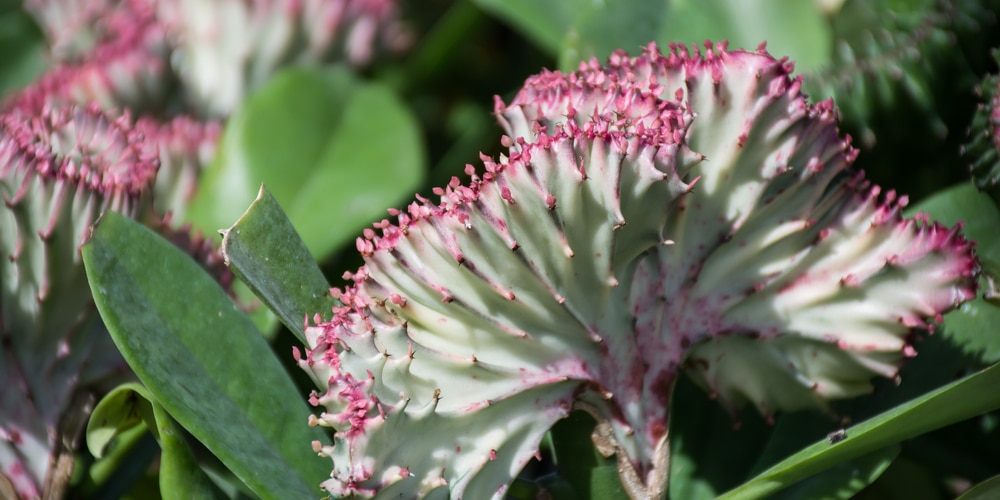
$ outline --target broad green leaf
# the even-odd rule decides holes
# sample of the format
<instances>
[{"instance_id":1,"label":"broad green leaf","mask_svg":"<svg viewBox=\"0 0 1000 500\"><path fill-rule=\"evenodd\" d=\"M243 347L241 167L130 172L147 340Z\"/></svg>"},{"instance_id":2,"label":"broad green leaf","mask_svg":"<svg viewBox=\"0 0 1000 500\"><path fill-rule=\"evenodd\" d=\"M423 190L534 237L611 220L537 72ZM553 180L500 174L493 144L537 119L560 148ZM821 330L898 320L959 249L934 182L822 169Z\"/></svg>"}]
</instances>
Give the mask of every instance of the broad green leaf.
<instances>
[{"instance_id":1,"label":"broad green leaf","mask_svg":"<svg viewBox=\"0 0 1000 500\"><path fill-rule=\"evenodd\" d=\"M559 56L561 70L574 70L579 62L594 56L604 60L614 49L623 49L633 54L653 40L665 49L668 43L700 44L707 39L715 41L729 40L731 47L753 49L766 40L769 51L779 57L787 56L795 62L800 72L822 67L830 61L832 50L832 31L817 2L776 0L665 0L652 2L644 0L540 0L476 0L477 5L506 20L546 50Z\"/></svg>"},{"instance_id":2,"label":"broad green leaf","mask_svg":"<svg viewBox=\"0 0 1000 500\"><path fill-rule=\"evenodd\" d=\"M719 498L732 499L761 498L775 493L819 472L826 470L836 465L874 452L901 441L1000 407L1000 391L995 390L1000 382L1000 365L994 365L987 369L931 392L873 418L845 430L846 437L839 441L824 439L773 466L742 485L724 494Z\"/></svg>"},{"instance_id":3,"label":"broad green leaf","mask_svg":"<svg viewBox=\"0 0 1000 500\"><path fill-rule=\"evenodd\" d=\"M978 191L972 183L964 183L943 191L913 207L910 212L926 212L932 219L948 225L964 222L963 234L977 242L976 252L981 258L994 262L1000 262L1000 212L990 197ZM984 362L997 362L1000 358L1000 309L980 297L963 305L945 317L945 334L972 354L977 354Z\"/></svg>"},{"instance_id":4,"label":"broad green leaf","mask_svg":"<svg viewBox=\"0 0 1000 500\"><path fill-rule=\"evenodd\" d=\"M573 23L577 13L587 2L580 0L473 0L474 3L483 9L507 21L546 51L554 55L561 52L563 43L568 32Z\"/></svg>"},{"instance_id":5,"label":"broad green leaf","mask_svg":"<svg viewBox=\"0 0 1000 500\"><path fill-rule=\"evenodd\" d=\"M87 427L86 441L91 454L99 458L103 456L105 449L114 437L127 430L139 427L151 430L161 449L159 473L159 488L162 498L178 500L224 498L223 494L212 482L200 467L186 441L182 430L144 387L136 383L126 383L114 389L101 400L95 408Z\"/></svg>"},{"instance_id":6,"label":"broad green leaf","mask_svg":"<svg viewBox=\"0 0 1000 500\"><path fill-rule=\"evenodd\" d=\"M281 320L304 344L304 321L312 319L313 315L329 313L334 302L329 293L330 286L299 236L270 192L262 185L257 197L244 214L232 227L224 231L222 250L228 266Z\"/></svg>"},{"instance_id":7,"label":"broad green leaf","mask_svg":"<svg viewBox=\"0 0 1000 500\"><path fill-rule=\"evenodd\" d=\"M670 9L676 7L676 2L636 0L617 0L588 3L579 12L573 24L565 36L560 54L560 67L565 70L575 70L580 61L594 57L603 60L617 49L623 49L631 54L637 53L639 48L645 46L652 41L660 41L664 33L665 21L669 15ZM672 38L668 41L701 42L706 38L702 36L690 40L680 37Z\"/></svg>"},{"instance_id":8,"label":"broad green leaf","mask_svg":"<svg viewBox=\"0 0 1000 500\"><path fill-rule=\"evenodd\" d=\"M301 394L254 326L213 279L181 251L146 228L118 214L109 212L98 222L82 252L95 301L115 343L135 373L168 413L211 451L259 496L266 498L311 498L318 493L317 486L329 472L329 465L312 451L311 442L325 439L322 432L306 425L310 411Z\"/></svg>"},{"instance_id":9,"label":"broad green leaf","mask_svg":"<svg viewBox=\"0 0 1000 500\"><path fill-rule=\"evenodd\" d=\"M984 481L971 488L959 497L958 500L994 500L1000 497L1000 474Z\"/></svg>"},{"instance_id":10,"label":"broad green leaf","mask_svg":"<svg viewBox=\"0 0 1000 500\"><path fill-rule=\"evenodd\" d=\"M229 227L252 201L261 183L265 183L282 206L315 258L322 260L334 250L355 237L362 228L383 217L387 208L403 201L414 192L424 175L426 159L417 123L410 112L388 88L379 84L362 82L345 69L290 68L276 75L268 84L252 95L226 126L215 161L205 172L188 215L196 227L213 230Z\"/></svg>"},{"instance_id":11,"label":"broad green leaf","mask_svg":"<svg viewBox=\"0 0 1000 500\"><path fill-rule=\"evenodd\" d=\"M665 13L657 41L664 45L670 42L699 43L707 39L715 41L728 40L731 48L753 49L766 40L769 52L777 57L787 57L795 63L797 72L804 72L824 66L829 62L832 51L832 32L818 5L821 2L807 1L763 0L673 0Z\"/></svg>"}]
</instances>

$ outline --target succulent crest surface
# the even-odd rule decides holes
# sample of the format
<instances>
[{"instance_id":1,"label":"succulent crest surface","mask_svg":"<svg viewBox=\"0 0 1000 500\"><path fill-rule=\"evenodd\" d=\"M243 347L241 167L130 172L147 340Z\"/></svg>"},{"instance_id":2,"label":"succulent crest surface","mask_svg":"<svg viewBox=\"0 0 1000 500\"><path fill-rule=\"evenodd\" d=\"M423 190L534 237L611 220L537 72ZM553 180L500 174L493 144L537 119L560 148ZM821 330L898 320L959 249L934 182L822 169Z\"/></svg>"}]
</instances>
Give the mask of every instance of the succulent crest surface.
<instances>
[{"instance_id":1,"label":"succulent crest surface","mask_svg":"<svg viewBox=\"0 0 1000 500\"><path fill-rule=\"evenodd\" d=\"M575 408L592 413L617 457L624 486L636 497L665 495L670 401L676 377L685 370L731 410L749 402L765 413L821 406L825 400L865 393L873 375L893 377L902 358L913 354L908 335L974 295L976 263L971 244L955 229L901 216L907 198L882 192L848 169L856 153L838 132L832 103L808 104L788 63L763 51L733 51L706 44L704 52L673 45L665 55L653 44L634 59L619 51L603 66L592 60L573 74L547 72L530 79L509 106L498 100L496 109L510 153L496 161L484 158L484 170L468 167L469 185L456 180L436 191L440 202L421 199L366 231L356 245L366 262L336 294L342 303L331 320L307 328L308 352L296 356L321 387L310 400L326 410L312 422L335 429L334 445L314 447L334 460L332 475L322 486L334 495L449 495L455 498L498 498L533 455L545 431Z\"/></svg>"},{"instance_id":2,"label":"succulent crest surface","mask_svg":"<svg viewBox=\"0 0 1000 500\"><path fill-rule=\"evenodd\" d=\"M355 64L365 64L372 56L381 37L390 38L395 32L396 2L392 0L252 0L223 0L208 2L200 0L173 0L158 3L158 16L167 28L176 47L172 63L185 88L186 98L191 104L208 116L228 116L251 90L264 82L279 68L289 64L342 60Z\"/></svg>"},{"instance_id":3,"label":"succulent crest surface","mask_svg":"<svg viewBox=\"0 0 1000 500\"><path fill-rule=\"evenodd\" d=\"M96 317L79 251L92 224L104 209L135 215L148 198L156 171L156 158L141 144L141 136L131 129L128 116L112 119L93 106L49 109L37 117L16 109L0 117L0 246L0 332L3 360L0 369L0 427L0 470L26 499L39 496L56 440L62 435L59 426L75 389L125 367Z\"/></svg>"},{"instance_id":4,"label":"succulent crest surface","mask_svg":"<svg viewBox=\"0 0 1000 500\"><path fill-rule=\"evenodd\" d=\"M93 1L65 4L61 2L30 2L50 29L56 29L52 23L63 22L80 30L69 30L51 41L56 58L75 42L94 45L78 56L62 59L36 81L10 99L7 107L18 107L37 114L47 107L59 107L75 104L86 107L96 102L106 112L117 113L124 107L135 113L153 110L160 112L172 82L167 61L170 49L163 26L155 16L154 4L145 0L122 0L117 2Z\"/></svg>"},{"instance_id":5,"label":"succulent crest surface","mask_svg":"<svg viewBox=\"0 0 1000 500\"><path fill-rule=\"evenodd\" d=\"M1000 76L994 74L986 76L978 88L980 100L975 116L968 132L969 136L969 142L963 146L962 151L970 162L969 168L978 187L982 190L996 196L998 183L1000 185ZM993 54L994 60L1000 62L1000 50L994 49Z\"/></svg>"},{"instance_id":6,"label":"succulent crest surface","mask_svg":"<svg viewBox=\"0 0 1000 500\"><path fill-rule=\"evenodd\" d=\"M162 215L171 214L173 219L183 220L187 208L197 192L197 183L203 170L214 158L221 134L222 124L216 121L200 121L188 116L178 116L165 123L145 117L138 120L135 124L136 130L142 133L147 147L159 153L159 165L153 190L154 212Z\"/></svg>"}]
</instances>

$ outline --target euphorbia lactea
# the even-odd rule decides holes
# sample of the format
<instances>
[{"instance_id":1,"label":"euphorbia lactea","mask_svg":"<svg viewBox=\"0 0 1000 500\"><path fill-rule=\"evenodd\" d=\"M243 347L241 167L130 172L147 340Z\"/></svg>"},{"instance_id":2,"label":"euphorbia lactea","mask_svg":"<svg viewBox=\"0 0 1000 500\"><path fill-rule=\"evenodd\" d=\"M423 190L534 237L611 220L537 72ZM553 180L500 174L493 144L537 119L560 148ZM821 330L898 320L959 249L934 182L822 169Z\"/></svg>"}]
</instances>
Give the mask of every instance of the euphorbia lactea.
<instances>
[{"instance_id":1,"label":"euphorbia lactea","mask_svg":"<svg viewBox=\"0 0 1000 500\"><path fill-rule=\"evenodd\" d=\"M764 52L728 51L723 44L692 54L679 45L664 56L653 44L636 59L617 52L605 68L592 61L573 74L549 73L531 78L510 105L496 104L510 155L466 170L473 180L466 186L456 179L438 192L440 203L423 200L367 231L357 244L366 262L339 296L333 319L308 329L309 352L299 360L323 388L311 401L327 408L313 423L335 428L334 445L314 447L334 460L332 475L322 486L334 495L502 497L509 483L535 454L544 432L574 409L584 409L598 420L597 444L616 453L623 484L634 498L666 495L670 398L677 377L686 370L730 409L750 401L765 413L823 405L823 400L865 393L872 375L895 376L900 360L913 353L908 334L974 295L976 262L970 244L954 229L900 215L907 198L884 193L848 169L856 151L839 135L832 103L808 104L791 75L791 65Z\"/></svg>"},{"instance_id":2,"label":"euphorbia lactea","mask_svg":"<svg viewBox=\"0 0 1000 500\"><path fill-rule=\"evenodd\" d=\"M134 217L148 204L157 168L156 150L142 144L143 136L134 130L127 115L112 119L95 107L69 106L32 115L16 110L0 115L0 271L0 429L0 498L12 493L22 498L59 498L72 470L74 444L90 410L81 389L127 369L101 324L95 310L79 250L98 215L109 209ZM2 489L8 483L13 492Z\"/></svg>"}]
</instances>

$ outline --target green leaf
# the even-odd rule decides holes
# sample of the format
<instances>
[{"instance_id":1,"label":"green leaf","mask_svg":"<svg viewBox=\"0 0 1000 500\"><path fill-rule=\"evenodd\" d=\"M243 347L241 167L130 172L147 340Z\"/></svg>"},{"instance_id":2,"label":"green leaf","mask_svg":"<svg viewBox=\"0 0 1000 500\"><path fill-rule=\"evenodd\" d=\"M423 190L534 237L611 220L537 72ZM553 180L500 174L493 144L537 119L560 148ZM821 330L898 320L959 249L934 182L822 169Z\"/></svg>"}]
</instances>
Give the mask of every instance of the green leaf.
<instances>
[{"instance_id":1,"label":"green leaf","mask_svg":"<svg viewBox=\"0 0 1000 500\"><path fill-rule=\"evenodd\" d=\"M670 478L670 498L681 498L694 500L714 498L721 492L739 485L742 480L748 477L760 455L760 451L776 430L755 411L748 411L738 416L731 415L716 401L709 399L705 391L695 385L687 376L678 379L672 396L669 433L671 449Z\"/></svg>"},{"instance_id":2,"label":"green leaf","mask_svg":"<svg viewBox=\"0 0 1000 500\"><path fill-rule=\"evenodd\" d=\"M139 426L145 422L153 422L152 408L149 394L141 385L134 383L125 383L112 390L96 405L88 423L85 434L86 442L89 452L97 459L104 458L105 453L115 437L125 431Z\"/></svg>"},{"instance_id":3,"label":"green leaf","mask_svg":"<svg viewBox=\"0 0 1000 500\"><path fill-rule=\"evenodd\" d=\"M160 449L146 425L144 420L140 419L133 427L119 426L108 430L85 434L92 456L99 448L101 455L94 462L82 461L74 469L73 489L84 498L116 498L138 481L148 470L154 459L160 455ZM157 483L156 491L160 490Z\"/></svg>"},{"instance_id":4,"label":"green leaf","mask_svg":"<svg viewBox=\"0 0 1000 500\"><path fill-rule=\"evenodd\" d=\"M189 257L140 224L110 211L98 222L82 252L95 301L115 343L136 374L166 411L214 454L257 494L264 498L309 498L319 493L316 486L329 472L329 465L311 450L312 441L325 439L321 431L306 425L310 412L303 397L248 317L235 305L222 288Z\"/></svg>"},{"instance_id":5,"label":"green leaf","mask_svg":"<svg viewBox=\"0 0 1000 500\"><path fill-rule=\"evenodd\" d=\"M574 69L579 61L595 56L602 60L618 47L634 54L637 48L655 40L665 49L669 43L700 44L706 40L719 41L728 40L731 48L754 49L766 40L769 51L779 57L789 56L799 71L821 67L829 61L832 42L831 30L815 2L789 2L782 0L676 0L668 2L650 2L642 0L588 3L590 9L581 9L568 35L560 56L560 67L566 70Z\"/></svg>"},{"instance_id":6,"label":"green leaf","mask_svg":"<svg viewBox=\"0 0 1000 500\"><path fill-rule=\"evenodd\" d=\"M795 484L775 495L767 497L772 500L823 499L835 499L846 500L851 498L878 479L888 468L899 454L900 450L899 445L893 445L855 459L839 463L824 471Z\"/></svg>"},{"instance_id":7,"label":"green leaf","mask_svg":"<svg viewBox=\"0 0 1000 500\"><path fill-rule=\"evenodd\" d=\"M806 478L843 462L863 456L904 440L1000 407L1000 392L995 390L1000 382L1000 364L994 366L941 388L845 430L846 437L840 441L824 439L773 466L742 485L724 494L719 498L732 499L760 498L773 494Z\"/></svg>"},{"instance_id":8,"label":"green leaf","mask_svg":"<svg viewBox=\"0 0 1000 500\"><path fill-rule=\"evenodd\" d=\"M595 57L602 60L606 58L616 49L623 49L632 54L651 41L660 41L665 26L664 21L669 15L672 6L667 2L652 2L644 0L616 0L612 2L595 2L586 4L579 11L573 25L566 34L560 53L560 67L565 70L575 70L580 61ZM705 36L690 40L677 37L676 41L703 41Z\"/></svg>"},{"instance_id":9,"label":"green leaf","mask_svg":"<svg viewBox=\"0 0 1000 500\"><path fill-rule=\"evenodd\" d=\"M268 84L252 95L226 126L215 161L205 172L188 215L196 227L211 230L229 227L252 201L261 183L265 183L283 207L314 257L320 260L356 236L363 227L384 216L386 208L400 202L413 193L423 177L426 159L416 119L389 89L379 84L362 82L345 69L290 68L276 75Z\"/></svg>"},{"instance_id":10,"label":"green leaf","mask_svg":"<svg viewBox=\"0 0 1000 500\"><path fill-rule=\"evenodd\" d=\"M646 0L591 1L587 0L475 0L476 4L511 23L545 49L559 56L561 70L574 70L579 62L594 56L604 60L614 49L623 49L632 54L651 41L656 41L665 49L668 43L700 44L707 39L715 41L728 40L733 48L755 49L762 41L767 41L769 51L779 57L789 56L800 72L821 67L830 61L832 50L832 30L816 2L791 2L784 0L679 0L650 2Z\"/></svg>"},{"instance_id":11,"label":"green leaf","mask_svg":"<svg viewBox=\"0 0 1000 500\"><path fill-rule=\"evenodd\" d=\"M959 497L958 500L992 500L1000 497L1000 474L984 481L971 488Z\"/></svg>"},{"instance_id":12,"label":"green leaf","mask_svg":"<svg viewBox=\"0 0 1000 500\"><path fill-rule=\"evenodd\" d=\"M262 185L256 199L235 225L224 231L222 250L228 266L281 320L302 342L306 342L303 326L305 320L318 313L329 313L335 302L329 293L330 286L303 242L270 192Z\"/></svg>"},{"instance_id":13,"label":"green leaf","mask_svg":"<svg viewBox=\"0 0 1000 500\"><path fill-rule=\"evenodd\" d=\"M98 458L102 457L107 446L115 436L132 428L143 427L151 430L161 449L159 473L160 495L167 500L173 500L224 498L223 494L202 470L184 438L184 433L172 418L144 387L136 383L127 383L115 388L97 404L89 422L86 433L86 441L91 454Z\"/></svg>"},{"instance_id":14,"label":"green leaf","mask_svg":"<svg viewBox=\"0 0 1000 500\"><path fill-rule=\"evenodd\" d=\"M596 449L590 436L595 426L595 420L583 411L574 411L568 417L558 422L551 431L554 451L554 457L560 476L574 491L574 498L589 499L620 498L626 493L620 481L615 459L602 457Z\"/></svg>"},{"instance_id":15,"label":"green leaf","mask_svg":"<svg viewBox=\"0 0 1000 500\"><path fill-rule=\"evenodd\" d=\"M670 42L699 43L709 38L714 41L729 40L731 48L753 49L766 40L768 51L778 57L787 57L794 62L798 72L803 72L823 66L829 62L832 51L832 32L819 7L819 2L791 2L784 0L674 0L667 11L659 32L658 41L663 45Z\"/></svg>"},{"instance_id":16,"label":"green leaf","mask_svg":"<svg viewBox=\"0 0 1000 500\"><path fill-rule=\"evenodd\" d=\"M28 84L44 71L46 65L46 47L44 35L34 23L28 13L21 9L12 9L0 12L0 95L22 87Z\"/></svg>"},{"instance_id":17,"label":"green leaf","mask_svg":"<svg viewBox=\"0 0 1000 500\"><path fill-rule=\"evenodd\" d=\"M479 7L507 21L545 50L553 55L560 53L567 33L572 25L579 9L587 3L580 0L472 0Z\"/></svg>"},{"instance_id":18,"label":"green leaf","mask_svg":"<svg viewBox=\"0 0 1000 500\"><path fill-rule=\"evenodd\" d=\"M910 214L918 211L928 213L931 219L949 225L964 222L963 234L977 242L976 253L984 260L1000 263L1000 212L990 197L980 192L970 183L964 183L943 191L911 208ZM980 297L964 304L945 317L945 335L965 348L968 353L979 355L984 362L1000 362L1000 336L996 335L996 328L1000 323L1000 309Z\"/></svg>"}]
</instances>

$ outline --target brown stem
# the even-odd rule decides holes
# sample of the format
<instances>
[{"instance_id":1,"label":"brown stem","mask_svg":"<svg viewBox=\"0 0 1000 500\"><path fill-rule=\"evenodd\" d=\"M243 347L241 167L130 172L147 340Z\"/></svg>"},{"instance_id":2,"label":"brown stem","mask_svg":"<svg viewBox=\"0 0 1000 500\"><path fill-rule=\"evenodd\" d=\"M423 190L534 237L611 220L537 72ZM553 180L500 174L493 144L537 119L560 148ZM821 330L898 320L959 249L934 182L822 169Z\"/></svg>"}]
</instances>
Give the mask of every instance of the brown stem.
<instances>
[{"instance_id":1,"label":"brown stem","mask_svg":"<svg viewBox=\"0 0 1000 500\"><path fill-rule=\"evenodd\" d=\"M631 500L666 499L669 492L670 454L669 432L665 433L656 446L653 459L652 468L648 471L644 480L635 469L627 453L615 438L611 425L595 407L585 402L577 401L576 408L585 411L591 415L597 423L591 436L595 446L600 454L605 457L616 456L617 467L622 485Z\"/></svg>"}]
</instances>

